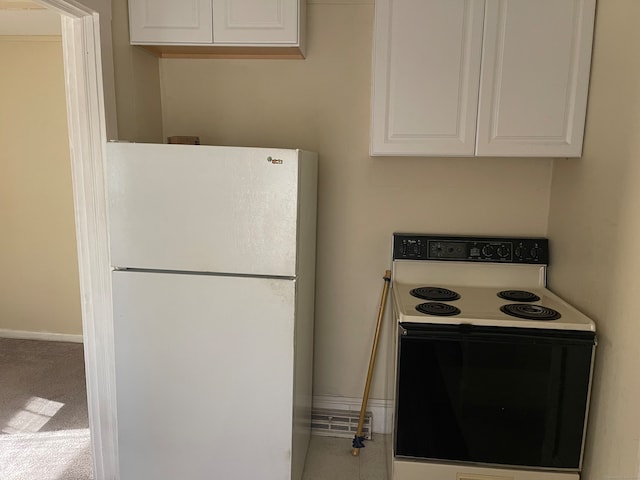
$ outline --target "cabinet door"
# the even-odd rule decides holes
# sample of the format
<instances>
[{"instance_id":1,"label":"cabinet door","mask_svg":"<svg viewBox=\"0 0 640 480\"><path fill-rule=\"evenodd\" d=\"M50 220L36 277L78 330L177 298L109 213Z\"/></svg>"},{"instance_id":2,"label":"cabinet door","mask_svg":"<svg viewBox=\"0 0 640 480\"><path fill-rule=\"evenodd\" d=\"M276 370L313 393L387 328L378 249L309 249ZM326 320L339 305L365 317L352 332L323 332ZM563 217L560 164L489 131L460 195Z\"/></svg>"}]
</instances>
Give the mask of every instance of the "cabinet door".
<instances>
[{"instance_id":1,"label":"cabinet door","mask_svg":"<svg viewBox=\"0 0 640 480\"><path fill-rule=\"evenodd\" d=\"M487 0L478 121L477 154L487 156L495 155L540 156L581 156L588 87L595 6L595 0Z\"/></svg>"},{"instance_id":2,"label":"cabinet door","mask_svg":"<svg viewBox=\"0 0 640 480\"><path fill-rule=\"evenodd\" d=\"M211 0L129 0L130 36L130 43L135 44L209 44L213 41L212 28L212 9Z\"/></svg>"},{"instance_id":3,"label":"cabinet door","mask_svg":"<svg viewBox=\"0 0 640 480\"><path fill-rule=\"evenodd\" d=\"M291 44L296 45L298 41L298 14L299 0L213 0L214 44L243 44L247 45L274 44Z\"/></svg>"},{"instance_id":4,"label":"cabinet door","mask_svg":"<svg viewBox=\"0 0 640 480\"><path fill-rule=\"evenodd\" d=\"M484 1L472 0L376 0L375 35L373 61L371 155L474 155L475 134L482 40Z\"/></svg>"}]
</instances>

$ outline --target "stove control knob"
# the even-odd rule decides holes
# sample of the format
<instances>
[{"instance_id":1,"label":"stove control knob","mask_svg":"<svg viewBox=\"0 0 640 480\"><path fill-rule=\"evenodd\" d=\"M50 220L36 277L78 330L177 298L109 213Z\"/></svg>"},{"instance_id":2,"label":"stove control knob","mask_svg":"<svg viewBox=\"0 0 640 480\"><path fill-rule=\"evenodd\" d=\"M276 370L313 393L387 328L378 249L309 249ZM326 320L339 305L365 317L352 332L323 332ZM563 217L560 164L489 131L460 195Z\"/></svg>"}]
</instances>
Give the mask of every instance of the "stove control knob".
<instances>
[{"instance_id":1,"label":"stove control knob","mask_svg":"<svg viewBox=\"0 0 640 480\"><path fill-rule=\"evenodd\" d=\"M522 260L524 259L525 251L524 247L521 245L517 247L515 251L515 255L518 259Z\"/></svg>"},{"instance_id":2,"label":"stove control knob","mask_svg":"<svg viewBox=\"0 0 640 480\"><path fill-rule=\"evenodd\" d=\"M509 256L510 252L509 248L507 246L501 245L503 246L498 247L497 252L498 256L502 258L506 258Z\"/></svg>"},{"instance_id":3,"label":"stove control knob","mask_svg":"<svg viewBox=\"0 0 640 480\"><path fill-rule=\"evenodd\" d=\"M540 252L540 248L536 246L532 248L531 247L530 253L531 257L535 260L537 260L539 256Z\"/></svg>"},{"instance_id":4,"label":"stove control knob","mask_svg":"<svg viewBox=\"0 0 640 480\"><path fill-rule=\"evenodd\" d=\"M482 248L482 252L485 257L492 257L492 256L494 252L494 247L491 245L487 244Z\"/></svg>"}]
</instances>

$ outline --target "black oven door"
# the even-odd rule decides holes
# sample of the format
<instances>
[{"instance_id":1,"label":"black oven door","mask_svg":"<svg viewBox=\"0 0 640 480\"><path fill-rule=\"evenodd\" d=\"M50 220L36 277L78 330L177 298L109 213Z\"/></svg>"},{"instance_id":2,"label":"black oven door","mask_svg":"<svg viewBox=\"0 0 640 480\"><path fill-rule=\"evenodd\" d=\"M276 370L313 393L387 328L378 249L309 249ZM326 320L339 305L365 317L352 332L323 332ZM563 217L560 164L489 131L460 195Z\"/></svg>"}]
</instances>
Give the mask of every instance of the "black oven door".
<instances>
[{"instance_id":1,"label":"black oven door","mask_svg":"<svg viewBox=\"0 0 640 480\"><path fill-rule=\"evenodd\" d=\"M595 339L593 332L450 325L401 324L399 337L395 435L395 455L399 457L574 470L580 468Z\"/></svg>"}]
</instances>

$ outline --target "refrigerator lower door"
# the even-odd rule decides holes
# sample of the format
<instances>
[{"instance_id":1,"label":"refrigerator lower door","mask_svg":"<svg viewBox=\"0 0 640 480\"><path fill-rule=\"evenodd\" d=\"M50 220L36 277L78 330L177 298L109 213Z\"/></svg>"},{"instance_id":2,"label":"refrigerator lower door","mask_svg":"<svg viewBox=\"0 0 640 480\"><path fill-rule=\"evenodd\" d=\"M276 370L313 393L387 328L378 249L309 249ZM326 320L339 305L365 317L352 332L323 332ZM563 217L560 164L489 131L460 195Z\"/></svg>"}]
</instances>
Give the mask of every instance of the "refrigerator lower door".
<instances>
[{"instance_id":1,"label":"refrigerator lower door","mask_svg":"<svg viewBox=\"0 0 640 480\"><path fill-rule=\"evenodd\" d=\"M121 480L232 479L282 480L291 478L292 459L306 454L306 446L292 445L293 411L295 280L161 273L114 271L113 275L114 315L119 459ZM304 452L292 452L292 448L302 448Z\"/></svg>"}]
</instances>

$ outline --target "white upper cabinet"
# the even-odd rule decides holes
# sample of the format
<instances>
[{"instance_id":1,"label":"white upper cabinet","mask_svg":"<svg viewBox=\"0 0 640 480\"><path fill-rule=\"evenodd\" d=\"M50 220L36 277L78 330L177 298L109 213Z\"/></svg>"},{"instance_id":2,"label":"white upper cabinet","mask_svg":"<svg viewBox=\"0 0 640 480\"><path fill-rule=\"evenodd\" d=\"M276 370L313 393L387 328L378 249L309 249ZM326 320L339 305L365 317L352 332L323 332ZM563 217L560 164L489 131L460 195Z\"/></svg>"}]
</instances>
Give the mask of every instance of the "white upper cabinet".
<instances>
[{"instance_id":1,"label":"white upper cabinet","mask_svg":"<svg viewBox=\"0 0 640 480\"><path fill-rule=\"evenodd\" d=\"M477 154L485 156L549 156L576 157L581 155L587 100L595 6L595 0L487 0L486 7L481 86L478 117Z\"/></svg>"},{"instance_id":2,"label":"white upper cabinet","mask_svg":"<svg viewBox=\"0 0 640 480\"><path fill-rule=\"evenodd\" d=\"M376 15L373 65L371 155L460 156L581 156L587 97L595 6L595 0L376 0Z\"/></svg>"},{"instance_id":3,"label":"white upper cabinet","mask_svg":"<svg viewBox=\"0 0 640 480\"><path fill-rule=\"evenodd\" d=\"M376 0L375 47L373 62L372 153L384 155L421 155L427 152L448 152L452 155L473 155L475 146L475 132L480 71L484 2L473 0Z\"/></svg>"},{"instance_id":4,"label":"white upper cabinet","mask_svg":"<svg viewBox=\"0 0 640 480\"><path fill-rule=\"evenodd\" d=\"M297 49L300 54L304 55L304 17L306 0L129 0L130 44L141 45L158 54L166 53L177 54L183 53L201 55L211 52L230 51L224 47L284 47L292 50ZM277 51L271 50L272 55L277 57ZM201 48L187 48L192 46Z\"/></svg>"},{"instance_id":5,"label":"white upper cabinet","mask_svg":"<svg viewBox=\"0 0 640 480\"><path fill-rule=\"evenodd\" d=\"M160 44L166 43L175 44L211 44L213 40L212 15L212 7L211 0L183 0L179 1L137 0L129 0L130 43L134 44L143 44L147 43Z\"/></svg>"},{"instance_id":6,"label":"white upper cabinet","mask_svg":"<svg viewBox=\"0 0 640 480\"><path fill-rule=\"evenodd\" d=\"M251 43L284 44L297 42L298 36L298 0L213 0L214 44L247 44Z\"/></svg>"}]
</instances>

